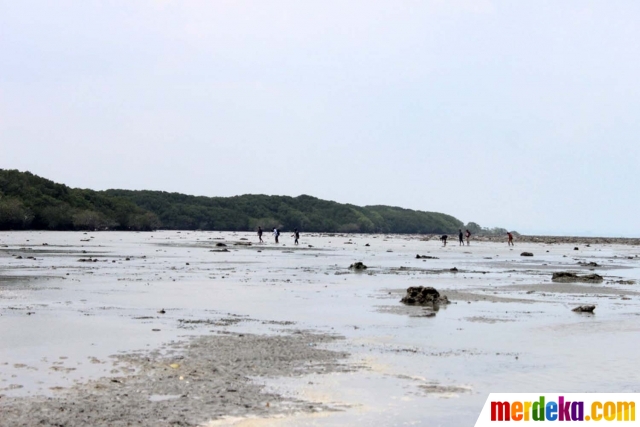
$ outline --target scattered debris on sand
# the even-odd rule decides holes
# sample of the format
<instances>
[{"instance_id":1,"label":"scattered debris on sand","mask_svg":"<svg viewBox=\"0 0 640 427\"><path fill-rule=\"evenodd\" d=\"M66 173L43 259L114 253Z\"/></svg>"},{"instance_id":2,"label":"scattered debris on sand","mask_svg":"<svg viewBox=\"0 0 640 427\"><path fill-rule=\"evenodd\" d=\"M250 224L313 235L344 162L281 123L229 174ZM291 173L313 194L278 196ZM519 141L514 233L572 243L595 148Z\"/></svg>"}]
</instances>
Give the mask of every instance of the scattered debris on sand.
<instances>
[{"instance_id":1,"label":"scattered debris on sand","mask_svg":"<svg viewBox=\"0 0 640 427\"><path fill-rule=\"evenodd\" d=\"M582 275L582 276L575 273L567 272L558 272L553 274L552 281L560 283L582 282L587 283L600 283L603 281L603 277L597 274Z\"/></svg>"},{"instance_id":2,"label":"scattered debris on sand","mask_svg":"<svg viewBox=\"0 0 640 427\"><path fill-rule=\"evenodd\" d=\"M414 258L419 259L440 259L437 257L425 255L419 255L419 254Z\"/></svg>"},{"instance_id":3,"label":"scattered debris on sand","mask_svg":"<svg viewBox=\"0 0 640 427\"><path fill-rule=\"evenodd\" d=\"M456 396L460 394L470 393L474 390L469 386L442 385L435 383L430 383L418 386L425 394L430 395L441 395Z\"/></svg>"},{"instance_id":4,"label":"scattered debris on sand","mask_svg":"<svg viewBox=\"0 0 640 427\"><path fill-rule=\"evenodd\" d=\"M445 305L450 303L447 297L439 293L435 288L419 286L417 287L409 287L405 296L401 300L402 303L410 305L428 305L437 306L441 304Z\"/></svg>"},{"instance_id":5,"label":"scattered debris on sand","mask_svg":"<svg viewBox=\"0 0 640 427\"><path fill-rule=\"evenodd\" d=\"M636 281L634 280L617 280L613 281L609 281L606 283L613 284L619 284L628 285L632 285L636 284Z\"/></svg>"},{"instance_id":6,"label":"scattered debris on sand","mask_svg":"<svg viewBox=\"0 0 640 427\"><path fill-rule=\"evenodd\" d=\"M595 262L579 262L578 264L582 266L593 267L600 267L600 265Z\"/></svg>"},{"instance_id":7,"label":"scattered debris on sand","mask_svg":"<svg viewBox=\"0 0 640 427\"><path fill-rule=\"evenodd\" d=\"M266 391L262 385L253 381L250 377L298 376L304 374L321 374L337 372L350 372L358 368L345 363L348 353L323 349L318 346L333 342L341 337L299 331L293 335L273 336L242 334L217 335L198 337L185 342L173 343L163 356L161 351L143 352L117 356L117 360L135 370L133 375L105 378L78 384L51 397L15 398L2 396L2 426L118 426L133 425L142 427L203 425L207 420L218 419L229 413L238 416L270 416L300 412L326 411L331 409L322 403L280 396Z\"/></svg>"},{"instance_id":8,"label":"scattered debris on sand","mask_svg":"<svg viewBox=\"0 0 640 427\"><path fill-rule=\"evenodd\" d=\"M572 311L582 313L593 313L596 307L595 305L582 305L584 306L579 306L573 309L572 310Z\"/></svg>"},{"instance_id":9,"label":"scattered debris on sand","mask_svg":"<svg viewBox=\"0 0 640 427\"><path fill-rule=\"evenodd\" d=\"M521 256L526 257L530 257L534 256L533 253L529 252L523 252L522 251Z\"/></svg>"},{"instance_id":10,"label":"scattered debris on sand","mask_svg":"<svg viewBox=\"0 0 640 427\"><path fill-rule=\"evenodd\" d=\"M349 268L349 269L360 270L364 270L368 268L368 267L361 262L357 262L355 263L350 265Z\"/></svg>"}]
</instances>

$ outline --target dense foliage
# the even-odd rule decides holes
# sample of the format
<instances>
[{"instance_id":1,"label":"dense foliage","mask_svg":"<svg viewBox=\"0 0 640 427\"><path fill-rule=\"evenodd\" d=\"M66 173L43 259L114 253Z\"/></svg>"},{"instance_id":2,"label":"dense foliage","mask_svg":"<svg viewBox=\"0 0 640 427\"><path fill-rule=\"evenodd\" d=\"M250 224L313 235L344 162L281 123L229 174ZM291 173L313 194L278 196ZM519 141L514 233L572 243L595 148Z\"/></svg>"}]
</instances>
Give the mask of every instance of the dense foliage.
<instances>
[{"instance_id":1,"label":"dense foliage","mask_svg":"<svg viewBox=\"0 0 640 427\"><path fill-rule=\"evenodd\" d=\"M362 207L323 200L304 195L297 197L254 195L246 195L226 198L218 197L201 197L155 191L110 190L99 192L82 189L73 189L36 176L31 173L0 169L0 229L51 229L55 230L94 229L150 230L155 228L178 229L229 230L253 230L260 226L266 230L276 227L287 230L298 228L305 231L345 232L430 233L453 233L464 224L450 215L384 206L372 206Z\"/></svg>"},{"instance_id":2,"label":"dense foliage","mask_svg":"<svg viewBox=\"0 0 640 427\"><path fill-rule=\"evenodd\" d=\"M129 200L111 196L91 190L73 189L26 172L0 169L0 229L39 229L62 230L86 229L88 230L101 229L152 230L161 224L155 215L137 206Z\"/></svg>"},{"instance_id":3,"label":"dense foliage","mask_svg":"<svg viewBox=\"0 0 640 427\"><path fill-rule=\"evenodd\" d=\"M475 235L488 236L504 236L509 231L505 229L497 227L492 228L482 227L478 224L474 222L469 222L465 227L472 233ZM520 234L514 231L512 232L515 236Z\"/></svg>"},{"instance_id":4,"label":"dense foliage","mask_svg":"<svg viewBox=\"0 0 640 427\"><path fill-rule=\"evenodd\" d=\"M158 215L164 227L172 229L235 230L252 230L260 226L266 230L276 227L289 230L295 228L308 231L343 232L434 233L455 231L464 224L452 216L436 213L424 212L385 206L374 206L362 207L323 200L305 195L296 197L256 195L245 195L227 198L187 196L183 194L149 191L107 190L105 194L129 200L137 205Z\"/></svg>"}]
</instances>

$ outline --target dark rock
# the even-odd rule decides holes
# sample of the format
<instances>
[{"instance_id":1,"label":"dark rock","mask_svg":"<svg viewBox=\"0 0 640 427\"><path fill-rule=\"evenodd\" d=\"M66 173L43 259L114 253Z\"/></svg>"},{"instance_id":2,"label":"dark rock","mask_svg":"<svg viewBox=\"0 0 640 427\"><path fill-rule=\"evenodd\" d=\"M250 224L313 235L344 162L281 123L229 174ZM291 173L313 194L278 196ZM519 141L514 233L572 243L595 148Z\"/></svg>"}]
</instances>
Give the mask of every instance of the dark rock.
<instances>
[{"instance_id":1,"label":"dark rock","mask_svg":"<svg viewBox=\"0 0 640 427\"><path fill-rule=\"evenodd\" d=\"M579 250L579 248L578 247L574 247L574 250Z\"/></svg>"},{"instance_id":2,"label":"dark rock","mask_svg":"<svg viewBox=\"0 0 640 427\"><path fill-rule=\"evenodd\" d=\"M368 247L371 245L368 243L364 245L367 247Z\"/></svg>"},{"instance_id":3,"label":"dark rock","mask_svg":"<svg viewBox=\"0 0 640 427\"><path fill-rule=\"evenodd\" d=\"M368 267L361 262L357 262L355 263L350 265L349 268L349 269L360 270L364 270Z\"/></svg>"},{"instance_id":4,"label":"dark rock","mask_svg":"<svg viewBox=\"0 0 640 427\"><path fill-rule=\"evenodd\" d=\"M597 274L592 274L579 276L578 274L569 272L558 272L553 274L552 281L562 283L580 282L589 283L600 283L603 281L603 277Z\"/></svg>"},{"instance_id":5,"label":"dark rock","mask_svg":"<svg viewBox=\"0 0 640 427\"><path fill-rule=\"evenodd\" d=\"M405 296L401 300L402 303L409 305L426 305L437 306L441 304L449 304L448 298L445 296L441 296L439 292L433 287L424 287L421 286L417 287L409 287Z\"/></svg>"},{"instance_id":6,"label":"dark rock","mask_svg":"<svg viewBox=\"0 0 640 427\"><path fill-rule=\"evenodd\" d=\"M215 244L217 245L215 246L220 247L226 247L227 245L223 243L219 242Z\"/></svg>"},{"instance_id":7,"label":"dark rock","mask_svg":"<svg viewBox=\"0 0 640 427\"><path fill-rule=\"evenodd\" d=\"M164 314L167 312L163 309L162 309L157 312L160 314Z\"/></svg>"},{"instance_id":8,"label":"dark rock","mask_svg":"<svg viewBox=\"0 0 640 427\"><path fill-rule=\"evenodd\" d=\"M419 254L414 258L419 259L439 259L438 257L423 255L419 255Z\"/></svg>"},{"instance_id":9,"label":"dark rock","mask_svg":"<svg viewBox=\"0 0 640 427\"><path fill-rule=\"evenodd\" d=\"M452 268L448 271L454 272L458 272L459 270L455 267Z\"/></svg>"},{"instance_id":10,"label":"dark rock","mask_svg":"<svg viewBox=\"0 0 640 427\"><path fill-rule=\"evenodd\" d=\"M532 257L533 255L533 253L529 252L523 252L522 251L521 256L528 257Z\"/></svg>"},{"instance_id":11,"label":"dark rock","mask_svg":"<svg viewBox=\"0 0 640 427\"><path fill-rule=\"evenodd\" d=\"M582 313L593 313L596 307L595 305L583 305L585 306L580 306L573 309L572 310L572 311Z\"/></svg>"}]
</instances>

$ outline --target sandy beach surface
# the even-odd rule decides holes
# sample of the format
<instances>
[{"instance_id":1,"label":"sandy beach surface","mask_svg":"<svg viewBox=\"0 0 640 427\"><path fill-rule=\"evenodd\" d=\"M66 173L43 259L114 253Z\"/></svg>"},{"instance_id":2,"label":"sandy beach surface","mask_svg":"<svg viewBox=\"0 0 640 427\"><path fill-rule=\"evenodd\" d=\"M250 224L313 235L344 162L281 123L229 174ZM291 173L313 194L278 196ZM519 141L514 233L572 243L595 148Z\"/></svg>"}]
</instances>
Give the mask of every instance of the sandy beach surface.
<instances>
[{"instance_id":1,"label":"sandy beach surface","mask_svg":"<svg viewBox=\"0 0 640 427\"><path fill-rule=\"evenodd\" d=\"M268 233L260 245L254 233L157 231L149 233L105 232L0 232L0 426L412 426L473 426L489 392L640 392L637 357L640 350L640 248L635 241L543 238L507 245L505 241L474 241L463 247L451 240L445 249L435 237L392 235L347 235L303 234L298 247L286 233L277 246ZM438 307L405 305L399 302L411 286L433 286L452 303ZM553 273L600 274L602 282L553 282ZM580 305L596 305L595 313L577 313L571 310ZM362 261L368 268L358 272L348 267Z\"/></svg>"}]
</instances>

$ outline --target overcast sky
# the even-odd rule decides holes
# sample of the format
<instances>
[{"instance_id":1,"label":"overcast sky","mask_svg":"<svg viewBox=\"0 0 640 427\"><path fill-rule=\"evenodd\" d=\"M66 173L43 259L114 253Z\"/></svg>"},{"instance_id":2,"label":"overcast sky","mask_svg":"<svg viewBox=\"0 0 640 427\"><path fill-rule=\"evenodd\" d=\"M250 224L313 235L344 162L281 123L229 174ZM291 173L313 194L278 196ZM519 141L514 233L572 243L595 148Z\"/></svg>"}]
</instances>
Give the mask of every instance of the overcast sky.
<instances>
[{"instance_id":1,"label":"overcast sky","mask_svg":"<svg viewBox=\"0 0 640 427\"><path fill-rule=\"evenodd\" d=\"M508 228L524 233L640 236L640 143L640 2L635 0L492 1L488 0L190 1L58 1L0 0L0 168L25 170L74 187L166 190L206 196L229 196L250 193L296 196L302 194L361 205L382 204L449 213L464 221Z\"/></svg>"}]
</instances>

